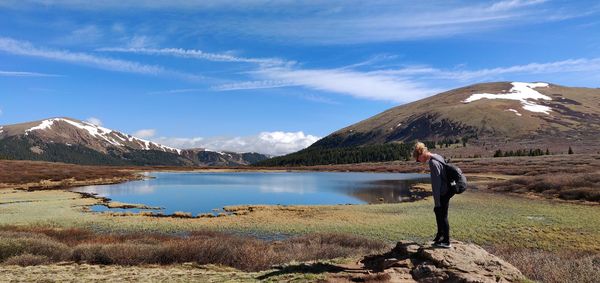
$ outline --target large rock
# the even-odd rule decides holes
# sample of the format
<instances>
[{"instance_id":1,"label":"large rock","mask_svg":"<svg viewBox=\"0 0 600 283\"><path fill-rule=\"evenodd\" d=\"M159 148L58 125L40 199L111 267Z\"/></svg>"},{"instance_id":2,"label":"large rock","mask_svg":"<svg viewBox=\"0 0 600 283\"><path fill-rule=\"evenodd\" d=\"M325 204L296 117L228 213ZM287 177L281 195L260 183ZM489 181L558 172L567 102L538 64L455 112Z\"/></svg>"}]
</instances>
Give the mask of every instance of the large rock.
<instances>
[{"instance_id":1,"label":"large rock","mask_svg":"<svg viewBox=\"0 0 600 283\"><path fill-rule=\"evenodd\" d=\"M389 282L518 282L526 279L516 267L489 253L477 245L456 241L452 241L452 247L448 249L432 247L431 245L420 245L413 242L401 241L390 251L384 254L367 256L361 261L365 268L376 273L384 273L389 275Z\"/></svg>"}]
</instances>

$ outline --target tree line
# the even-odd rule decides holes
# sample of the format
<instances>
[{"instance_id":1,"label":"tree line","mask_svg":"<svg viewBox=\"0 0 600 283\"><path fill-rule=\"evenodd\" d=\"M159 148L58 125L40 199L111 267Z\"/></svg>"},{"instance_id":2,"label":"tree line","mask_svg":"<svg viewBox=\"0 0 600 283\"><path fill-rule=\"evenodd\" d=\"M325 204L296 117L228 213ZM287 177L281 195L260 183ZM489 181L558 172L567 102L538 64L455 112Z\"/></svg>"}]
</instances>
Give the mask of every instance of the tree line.
<instances>
[{"instance_id":1,"label":"tree line","mask_svg":"<svg viewBox=\"0 0 600 283\"><path fill-rule=\"evenodd\" d=\"M319 147L311 147L283 156L276 157L253 164L256 166L305 166L335 164L343 164L369 162L378 162L400 160L410 160L412 157L412 152L414 147L414 143L389 143L387 144L362 146L358 147L325 148Z\"/></svg>"}]
</instances>

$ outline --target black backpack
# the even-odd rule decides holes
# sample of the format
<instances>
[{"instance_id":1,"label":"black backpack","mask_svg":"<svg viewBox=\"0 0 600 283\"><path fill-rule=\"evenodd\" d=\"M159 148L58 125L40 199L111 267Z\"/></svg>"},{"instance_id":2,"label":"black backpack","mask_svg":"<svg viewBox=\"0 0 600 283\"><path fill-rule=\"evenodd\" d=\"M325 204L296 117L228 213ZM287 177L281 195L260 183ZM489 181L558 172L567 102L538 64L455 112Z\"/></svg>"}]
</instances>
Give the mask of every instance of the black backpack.
<instances>
[{"instance_id":1,"label":"black backpack","mask_svg":"<svg viewBox=\"0 0 600 283\"><path fill-rule=\"evenodd\" d=\"M444 165L446 181L449 189L456 194L461 194L466 190L467 186L467 180L465 176L460 168L450 163L447 163L432 156L436 160Z\"/></svg>"}]
</instances>

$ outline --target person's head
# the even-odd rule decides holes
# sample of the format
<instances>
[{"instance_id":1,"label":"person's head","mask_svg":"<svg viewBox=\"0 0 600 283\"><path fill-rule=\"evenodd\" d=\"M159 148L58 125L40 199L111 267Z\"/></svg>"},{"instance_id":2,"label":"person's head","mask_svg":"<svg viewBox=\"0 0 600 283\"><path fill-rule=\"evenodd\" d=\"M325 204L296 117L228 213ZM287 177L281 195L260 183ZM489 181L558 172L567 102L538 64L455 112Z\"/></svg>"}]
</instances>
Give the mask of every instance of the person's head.
<instances>
[{"instance_id":1,"label":"person's head","mask_svg":"<svg viewBox=\"0 0 600 283\"><path fill-rule=\"evenodd\" d=\"M428 150L424 143L420 142L417 142L415 145L413 152L413 159L414 157L417 162L425 162L428 160L429 156L430 155Z\"/></svg>"}]
</instances>

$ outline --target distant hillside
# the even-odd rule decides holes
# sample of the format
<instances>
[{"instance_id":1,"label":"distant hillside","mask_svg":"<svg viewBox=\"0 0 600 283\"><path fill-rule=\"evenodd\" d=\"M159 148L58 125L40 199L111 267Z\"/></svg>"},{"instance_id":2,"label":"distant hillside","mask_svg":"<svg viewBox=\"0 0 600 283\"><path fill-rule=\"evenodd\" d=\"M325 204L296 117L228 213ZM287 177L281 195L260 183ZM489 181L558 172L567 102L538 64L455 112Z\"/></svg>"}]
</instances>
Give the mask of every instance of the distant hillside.
<instances>
[{"instance_id":1,"label":"distant hillside","mask_svg":"<svg viewBox=\"0 0 600 283\"><path fill-rule=\"evenodd\" d=\"M437 151L450 156L493 156L496 151L540 151L552 153L567 153L569 146L579 153L600 151L600 89L568 87L545 83L497 82L477 84L444 92L421 100L392 108L365 120L339 130L325 137L302 151L260 163L283 165L313 164L321 157L313 156L326 153L326 149L333 150L338 158L323 158L322 164L347 162L344 152L350 155L371 150L371 146L403 143L407 145L415 141L425 141ZM390 160L390 154L380 158L369 158L378 161ZM400 158L407 158L406 154Z\"/></svg>"},{"instance_id":2,"label":"distant hillside","mask_svg":"<svg viewBox=\"0 0 600 283\"><path fill-rule=\"evenodd\" d=\"M48 161L92 165L152 165L189 166L194 165L213 166L248 165L268 158L268 156L256 153L238 153L209 151L202 149L181 150L141 139L116 131L71 118L53 118L45 120L11 125L0 126L0 159L33 160Z\"/></svg>"}]
</instances>

